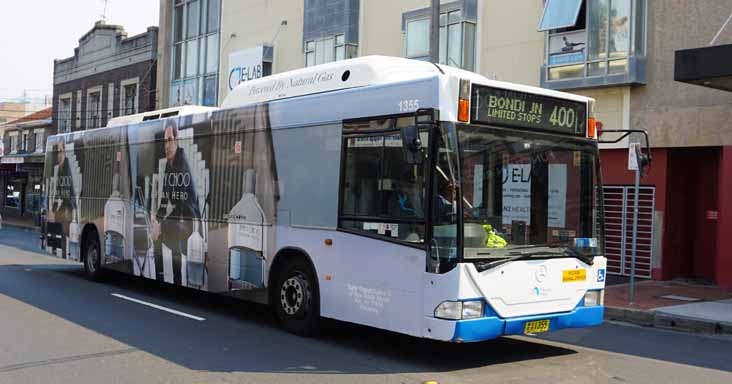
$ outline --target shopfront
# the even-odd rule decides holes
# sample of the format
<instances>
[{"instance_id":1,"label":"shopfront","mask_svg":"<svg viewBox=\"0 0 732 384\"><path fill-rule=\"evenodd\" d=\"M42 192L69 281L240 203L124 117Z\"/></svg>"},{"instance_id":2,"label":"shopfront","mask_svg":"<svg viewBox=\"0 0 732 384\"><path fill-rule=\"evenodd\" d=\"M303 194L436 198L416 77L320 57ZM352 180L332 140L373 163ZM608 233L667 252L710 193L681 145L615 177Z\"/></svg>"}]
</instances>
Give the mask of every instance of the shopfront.
<instances>
[{"instance_id":1,"label":"shopfront","mask_svg":"<svg viewBox=\"0 0 732 384\"><path fill-rule=\"evenodd\" d=\"M10 157L3 158L0 167L0 186L3 192L2 204L0 204L0 213L6 221L11 222L15 221L25 225L33 225L37 222L41 207L41 183L43 168L43 156L25 156L16 158ZM14 164L7 164L12 161L19 162Z\"/></svg>"}]
</instances>

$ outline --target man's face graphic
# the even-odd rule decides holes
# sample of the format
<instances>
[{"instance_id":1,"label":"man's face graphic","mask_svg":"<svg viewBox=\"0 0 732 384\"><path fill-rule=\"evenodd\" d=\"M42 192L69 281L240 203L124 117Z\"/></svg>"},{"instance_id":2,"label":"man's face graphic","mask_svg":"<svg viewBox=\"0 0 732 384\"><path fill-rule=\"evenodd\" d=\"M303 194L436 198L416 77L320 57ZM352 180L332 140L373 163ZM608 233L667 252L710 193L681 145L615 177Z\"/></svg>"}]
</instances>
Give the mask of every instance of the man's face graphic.
<instances>
[{"instance_id":1,"label":"man's face graphic","mask_svg":"<svg viewBox=\"0 0 732 384\"><path fill-rule=\"evenodd\" d=\"M59 165L63 163L65 159L65 145L62 141L58 143L57 150L57 164L59 164Z\"/></svg>"},{"instance_id":2,"label":"man's face graphic","mask_svg":"<svg viewBox=\"0 0 732 384\"><path fill-rule=\"evenodd\" d=\"M167 161L172 162L175 156L178 147L177 144L177 140L174 134L174 130L172 126L166 127L164 132L165 146L165 154Z\"/></svg>"}]
</instances>

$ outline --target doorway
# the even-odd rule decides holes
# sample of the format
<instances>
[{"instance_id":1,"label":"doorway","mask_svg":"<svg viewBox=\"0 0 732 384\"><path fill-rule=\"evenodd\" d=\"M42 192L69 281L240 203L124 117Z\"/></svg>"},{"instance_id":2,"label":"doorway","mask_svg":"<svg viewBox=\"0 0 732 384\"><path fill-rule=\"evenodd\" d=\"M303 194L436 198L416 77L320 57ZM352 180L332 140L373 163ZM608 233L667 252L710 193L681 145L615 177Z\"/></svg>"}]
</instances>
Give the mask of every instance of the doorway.
<instances>
[{"instance_id":1,"label":"doorway","mask_svg":"<svg viewBox=\"0 0 732 384\"><path fill-rule=\"evenodd\" d=\"M717 211L718 199L718 171L720 156L720 148L691 148L668 150L668 165L669 173L667 195L666 225L664 237L663 279L682 278L689 278L715 281L715 272L714 267L717 242L717 223L712 213Z\"/></svg>"}]
</instances>

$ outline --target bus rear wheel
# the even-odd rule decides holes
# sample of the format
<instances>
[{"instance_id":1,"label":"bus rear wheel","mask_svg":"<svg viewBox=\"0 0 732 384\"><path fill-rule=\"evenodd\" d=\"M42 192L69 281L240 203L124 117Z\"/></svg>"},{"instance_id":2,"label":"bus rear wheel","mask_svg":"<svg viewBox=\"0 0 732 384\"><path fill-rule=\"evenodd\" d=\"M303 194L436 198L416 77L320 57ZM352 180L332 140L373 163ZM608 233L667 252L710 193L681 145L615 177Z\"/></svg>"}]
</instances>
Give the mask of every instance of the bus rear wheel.
<instances>
[{"instance_id":1,"label":"bus rear wheel","mask_svg":"<svg viewBox=\"0 0 732 384\"><path fill-rule=\"evenodd\" d=\"M84 254L83 256L85 273L88 278L95 281L99 281L102 277L101 260L101 255L99 243L96 233L90 233L84 243L84 249L83 247Z\"/></svg>"},{"instance_id":2,"label":"bus rear wheel","mask_svg":"<svg viewBox=\"0 0 732 384\"><path fill-rule=\"evenodd\" d=\"M299 335L308 336L314 335L319 329L320 318L318 285L315 276L308 262L299 256L285 261L278 272L272 298L272 303L279 321L286 330Z\"/></svg>"}]
</instances>

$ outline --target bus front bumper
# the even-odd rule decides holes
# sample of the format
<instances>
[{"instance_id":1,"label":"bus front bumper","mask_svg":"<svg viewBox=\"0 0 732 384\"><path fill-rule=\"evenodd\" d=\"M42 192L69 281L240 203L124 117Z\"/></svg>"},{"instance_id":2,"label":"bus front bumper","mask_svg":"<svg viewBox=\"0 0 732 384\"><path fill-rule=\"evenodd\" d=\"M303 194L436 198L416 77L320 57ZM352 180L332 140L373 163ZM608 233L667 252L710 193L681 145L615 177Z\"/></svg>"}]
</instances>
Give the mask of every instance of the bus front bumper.
<instances>
[{"instance_id":1,"label":"bus front bumper","mask_svg":"<svg viewBox=\"0 0 732 384\"><path fill-rule=\"evenodd\" d=\"M569 328L577 328L595 326L603 324L604 306L597 306L589 307L579 306L569 312L510 318L501 318L497 316L489 316L477 319L465 320L453 320L429 319L433 328L438 328L454 326L453 336L450 341L457 342L473 342L487 340L508 335L525 335L526 326L528 322L540 320L549 320L548 332Z\"/></svg>"}]
</instances>

